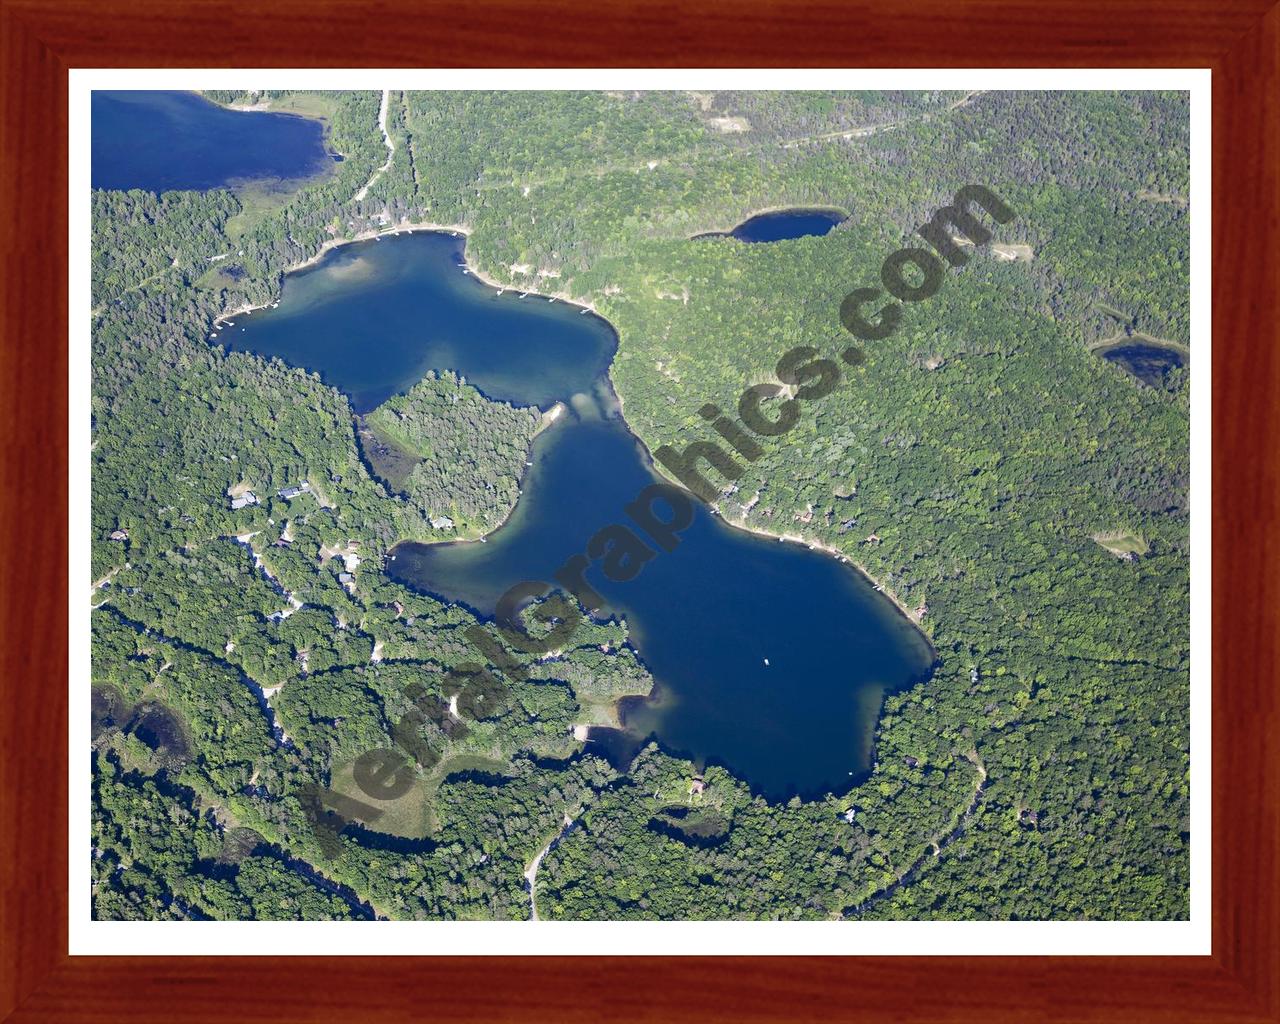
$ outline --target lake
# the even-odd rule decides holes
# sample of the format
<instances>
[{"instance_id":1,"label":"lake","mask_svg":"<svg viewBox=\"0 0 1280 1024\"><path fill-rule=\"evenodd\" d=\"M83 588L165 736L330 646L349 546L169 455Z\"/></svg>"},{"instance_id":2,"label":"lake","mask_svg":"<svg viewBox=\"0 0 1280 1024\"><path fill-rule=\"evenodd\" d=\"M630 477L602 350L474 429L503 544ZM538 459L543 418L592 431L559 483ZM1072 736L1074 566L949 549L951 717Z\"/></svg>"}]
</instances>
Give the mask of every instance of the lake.
<instances>
[{"instance_id":1,"label":"lake","mask_svg":"<svg viewBox=\"0 0 1280 1024\"><path fill-rule=\"evenodd\" d=\"M92 96L92 188L120 190L139 189L156 192L172 190L204 190L248 184L281 185L321 174L335 163L326 148L322 121L289 114L229 110L190 92L156 91L93 91Z\"/></svg>"},{"instance_id":2,"label":"lake","mask_svg":"<svg viewBox=\"0 0 1280 1024\"><path fill-rule=\"evenodd\" d=\"M750 218L728 232L711 232L698 235L694 239L705 239L730 237L747 243L765 243L811 236L824 236L846 219L846 215L838 211L826 209L788 209L761 214Z\"/></svg>"},{"instance_id":3,"label":"lake","mask_svg":"<svg viewBox=\"0 0 1280 1024\"><path fill-rule=\"evenodd\" d=\"M428 369L457 371L491 397L545 407L562 400L570 410L536 439L516 510L485 543L401 544L386 564L391 577L409 586L491 615L498 596L521 580L547 580L602 527L627 521L623 508L657 478L646 450L623 421L606 372L617 341L607 322L566 303L497 292L462 271L462 241L447 234L420 233L342 247L312 267L287 278L279 308L236 319L229 335L235 347L276 356L312 370L351 395L357 413L410 386ZM653 735L665 748L703 763L721 763L771 800L846 791L870 769L874 730L885 693L927 679L934 656L925 639L865 578L829 554L732 528L695 499L695 516L674 552L659 552L633 581L612 582L593 567L585 576L616 614L626 617L634 647L659 683L652 699L624 701L623 721L632 743Z\"/></svg>"},{"instance_id":4,"label":"lake","mask_svg":"<svg viewBox=\"0 0 1280 1024\"><path fill-rule=\"evenodd\" d=\"M462 270L464 238L447 233L417 232L342 246L327 254L322 262L287 276L279 306L231 318L234 326L219 325L217 341L232 349L244 349L318 371L323 380L348 395L357 414L368 412L393 395L406 391L430 370L450 368L491 399L545 408L578 392L588 392L607 371L616 345L610 327L592 314L580 315L580 309L508 289L501 295Z\"/></svg>"},{"instance_id":5,"label":"lake","mask_svg":"<svg viewBox=\"0 0 1280 1024\"><path fill-rule=\"evenodd\" d=\"M1135 341L1109 346L1098 350L1104 358L1120 366L1148 386L1157 387L1163 384L1165 376L1172 368L1185 366L1187 359L1183 352L1169 346L1144 343L1135 337Z\"/></svg>"}]
</instances>

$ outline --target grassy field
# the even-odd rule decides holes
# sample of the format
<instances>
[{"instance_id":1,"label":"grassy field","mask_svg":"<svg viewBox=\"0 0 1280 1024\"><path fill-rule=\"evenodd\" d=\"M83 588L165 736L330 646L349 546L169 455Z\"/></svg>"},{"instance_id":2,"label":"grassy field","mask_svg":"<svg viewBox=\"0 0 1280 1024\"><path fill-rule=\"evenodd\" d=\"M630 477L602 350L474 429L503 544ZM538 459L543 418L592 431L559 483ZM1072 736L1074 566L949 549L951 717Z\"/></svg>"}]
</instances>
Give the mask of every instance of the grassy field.
<instances>
[{"instance_id":1,"label":"grassy field","mask_svg":"<svg viewBox=\"0 0 1280 1024\"><path fill-rule=\"evenodd\" d=\"M506 763L481 755L461 754L442 761L429 776L416 782L403 796L391 801L375 801L360 790L354 779L352 763L335 768L332 774L331 790L372 805L382 812L382 816L365 824L373 831L409 838L421 838L435 834L438 828L436 809L436 798L439 787L448 776L467 771L475 771L500 774L506 771Z\"/></svg>"},{"instance_id":2,"label":"grassy field","mask_svg":"<svg viewBox=\"0 0 1280 1024\"><path fill-rule=\"evenodd\" d=\"M1149 545L1146 539L1138 532L1126 530L1116 530L1105 532L1101 532L1091 535L1094 541L1117 557L1126 558L1131 556L1138 557L1146 554L1149 549Z\"/></svg>"}]
</instances>

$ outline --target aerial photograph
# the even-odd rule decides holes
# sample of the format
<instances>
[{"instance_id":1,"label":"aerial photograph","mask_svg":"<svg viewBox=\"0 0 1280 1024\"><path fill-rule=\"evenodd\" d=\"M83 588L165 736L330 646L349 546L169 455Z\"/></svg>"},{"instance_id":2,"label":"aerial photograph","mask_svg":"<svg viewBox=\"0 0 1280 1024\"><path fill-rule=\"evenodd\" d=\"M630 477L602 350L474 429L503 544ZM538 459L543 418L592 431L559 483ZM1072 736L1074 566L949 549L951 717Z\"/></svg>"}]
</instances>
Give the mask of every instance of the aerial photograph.
<instances>
[{"instance_id":1,"label":"aerial photograph","mask_svg":"<svg viewBox=\"0 0 1280 1024\"><path fill-rule=\"evenodd\" d=\"M91 850L91 918L96 921L1185 921L1190 918L1191 365L1190 98L1184 91L243 90L92 92L91 223L91 321L91 440L91 679L73 680L91 706Z\"/></svg>"}]
</instances>

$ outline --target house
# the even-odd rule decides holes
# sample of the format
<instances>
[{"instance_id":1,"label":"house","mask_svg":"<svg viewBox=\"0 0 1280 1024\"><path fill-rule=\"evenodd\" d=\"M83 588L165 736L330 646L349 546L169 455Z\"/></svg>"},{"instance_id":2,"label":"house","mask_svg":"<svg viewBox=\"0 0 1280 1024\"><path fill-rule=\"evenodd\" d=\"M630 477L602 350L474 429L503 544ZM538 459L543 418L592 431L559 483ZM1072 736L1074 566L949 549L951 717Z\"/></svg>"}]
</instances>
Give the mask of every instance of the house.
<instances>
[{"instance_id":1,"label":"house","mask_svg":"<svg viewBox=\"0 0 1280 1024\"><path fill-rule=\"evenodd\" d=\"M245 493L231 499L230 507L234 510L238 510L251 505L258 505L259 499L251 492L245 492Z\"/></svg>"},{"instance_id":2,"label":"house","mask_svg":"<svg viewBox=\"0 0 1280 1024\"><path fill-rule=\"evenodd\" d=\"M123 542L128 540L129 536L126 530L120 529L116 529L111 532L109 536L111 540Z\"/></svg>"},{"instance_id":3,"label":"house","mask_svg":"<svg viewBox=\"0 0 1280 1024\"><path fill-rule=\"evenodd\" d=\"M450 517L444 516L439 517L431 517L430 522L433 529L451 529L455 526L453 521Z\"/></svg>"},{"instance_id":4,"label":"house","mask_svg":"<svg viewBox=\"0 0 1280 1024\"><path fill-rule=\"evenodd\" d=\"M700 776L694 776L690 784L689 791L690 795L699 795L703 793L706 787L705 781Z\"/></svg>"},{"instance_id":5,"label":"house","mask_svg":"<svg viewBox=\"0 0 1280 1024\"><path fill-rule=\"evenodd\" d=\"M975 665L971 670L970 676L971 684L976 684L979 680L979 670Z\"/></svg>"},{"instance_id":6,"label":"house","mask_svg":"<svg viewBox=\"0 0 1280 1024\"><path fill-rule=\"evenodd\" d=\"M279 497L286 500L291 500L310 490L310 485L308 481L303 481L297 486L292 486L281 489L277 492Z\"/></svg>"},{"instance_id":7,"label":"house","mask_svg":"<svg viewBox=\"0 0 1280 1024\"><path fill-rule=\"evenodd\" d=\"M844 812L843 817L846 823L853 824L855 819L855 808L851 807Z\"/></svg>"},{"instance_id":8,"label":"house","mask_svg":"<svg viewBox=\"0 0 1280 1024\"><path fill-rule=\"evenodd\" d=\"M351 585L355 583L355 578L353 574L346 572L342 572L338 574L339 582L345 585Z\"/></svg>"}]
</instances>

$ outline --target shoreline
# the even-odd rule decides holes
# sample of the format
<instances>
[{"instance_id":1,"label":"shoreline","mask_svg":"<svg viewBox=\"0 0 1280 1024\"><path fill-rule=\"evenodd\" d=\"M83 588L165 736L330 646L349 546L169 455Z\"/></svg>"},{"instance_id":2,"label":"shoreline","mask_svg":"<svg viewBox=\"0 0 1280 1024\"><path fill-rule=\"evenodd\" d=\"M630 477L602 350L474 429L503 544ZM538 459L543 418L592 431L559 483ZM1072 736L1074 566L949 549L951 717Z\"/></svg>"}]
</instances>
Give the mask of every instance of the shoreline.
<instances>
[{"instance_id":1,"label":"shoreline","mask_svg":"<svg viewBox=\"0 0 1280 1024\"><path fill-rule=\"evenodd\" d=\"M830 544L795 533L779 533L735 522L717 511L716 516L732 528L764 538L803 545L811 550L819 550L856 569L858 573L871 582L877 593L889 599L901 614L910 621L932 646L931 638L921 627L922 616L918 616L915 609L908 608L905 602L890 588L844 551Z\"/></svg>"},{"instance_id":2,"label":"shoreline","mask_svg":"<svg viewBox=\"0 0 1280 1024\"><path fill-rule=\"evenodd\" d=\"M320 123L322 133L322 142L327 153L336 154L344 159L349 155L338 150L332 141L332 123L330 117L326 115L293 110L283 110L276 107L271 99L261 99L253 104L224 103L209 97L205 90L193 90L194 94L210 104L225 110L248 113L270 113L285 117L296 117Z\"/></svg>"},{"instance_id":3,"label":"shoreline","mask_svg":"<svg viewBox=\"0 0 1280 1024\"><path fill-rule=\"evenodd\" d=\"M871 583L876 592L888 598L900 614L908 620L925 639L933 651L932 636L921 627L921 618L895 592L844 551L830 544L795 533L779 533L729 518L712 504L713 514L727 526L745 533L773 540L801 544L813 550L820 550L854 569ZM648 468L662 481L684 489L682 483L671 475L654 459L647 443L627 424L627 429L640 445ZM609 384L618 402L618 416L626 423L623 398L614 385L612 374L614 366L612 361L606 372Z\"/></svg>"},{"instance_id":4,"label":"shoreline","mask_svg":"<svg viewBox=\"0 0 1280 1024\"><path fill-rule=\"evenodd\" d=\"M273 301L278 302L282 294L283 277L316 265L329 253L345 245L368 241L378 238L418 232L448 233L468 239L472 231L465 225L428 222L400 222L399 224L367 229L353 236L326 240L313 255L283 268L278 272L281 278L274 299L260 303L243 305L219 314L213 321L214 327L230 318L272 306ZM503 290L516 290L546 298L553 298L582 309L588 309L597 316L601 315L594 304L577 299L562 291L550 292L539 291L536 287L515 285L497 280L471 262L464 245L463 257L468 274L490 287Z\"/></svg>"},{"instance_id":5,"label":"shoreline","mask_svg":"<svg viewBox=\"0 0 1280 1024\"><path fill-rule=\"evenodd\" d=\"M417 544L429 546L459 543L475 543L487 540L508 524L515 513L520 498L523 494L523 482L530 466L521 467L527 472L521 474L517 481L518 493L517 499L501 522L487 532L475 536L420 539L416 538L401 538L386 549L385 558L387 559L403 544ZM542 413L540 421L530 441L530 447L526 454L532 454L533 443L544 432L554 425L568 409L564 401L557 401L550 409ZM384 560L383 572L387 571Z\"/></svg>"},{"instance_id":6,"label":"shoreline","mask_svg":"<svg viewBox=\"0 0 1280 1024\"><path fill-rule=\"evenodd\" d=\"M1086 345L1086 350L1102 356L1113 349L1135 344L1142 344L1175 352L1187 358L1191 357L1191 350L1189 346L1167 339L1159 338L1139 332L1127 335L1122 332L1109 338L1097 340Z\"/></svg>"},{"instance_id":7,"label":"shoreline","mask_svg":"<svg viewBox=\"0 0 1280 1024\"><path fill-rule=\"evenodd\" d=\"M931 637L921 628L921 617L893 591L842 550L824 542L805 537L801 534L775 532L733 521L716 509L715 515L728 526L746 533L779 541L801 544L812 550L820 550L853 568L870 582L921 634L932 647ZM402 222L395 225L366 230L350 238L329 239L311 256L282 270L275 303L283 290L283 276L316 265L329 253L342 246L384 237L423 231L454 234L468 240L472 231L465 225L428 222ZM553 297L602 317L594 305L573 299L563 292L548 293L503 283L476 267L468 256L464 241L463 258L467 272L488 287L504 290L514 288L543 297ZM386 549L386 559L402 544L417 543L428 545L459 543L476 543L487 539L508 524L520 502L518 498L516 504L493 530L475 537L458 537L435 539L401 538ZM544 413L534 439L561 418L565 410L563 402L559 402ZM627 429L642 446L648 465L660 479L680 486L658 467L645 443L627 424ZM618 403L618 417L626 423L624 401L614 384L612 360L604 375ZM215 327L232 317L272 306L271 301L226 312L213 321ZM804 207L784 206L761 212L797 209L841 211L834 207Z\"/></svg>"}]
</instances>

